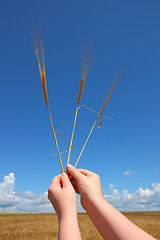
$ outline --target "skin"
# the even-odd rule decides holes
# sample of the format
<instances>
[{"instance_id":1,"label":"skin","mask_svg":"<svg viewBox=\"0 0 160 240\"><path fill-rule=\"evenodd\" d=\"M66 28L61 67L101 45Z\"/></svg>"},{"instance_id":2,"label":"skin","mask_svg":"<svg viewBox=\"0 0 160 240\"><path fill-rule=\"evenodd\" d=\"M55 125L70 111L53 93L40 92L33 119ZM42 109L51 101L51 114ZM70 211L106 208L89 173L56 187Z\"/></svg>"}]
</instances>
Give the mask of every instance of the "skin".
<instances>
[{"instance_id":1,"label":"skin","mask_svg":"<svg viewBox=\"0 0 160 240\"><path fill-rule=\"evenodd\" d=\"M106 240L152 240L156 238L154 238L132 223L124 216L104 199L102 194L101 187L100 177L96 174L87 170L74 168L70 163L67 167L68 178L66 174L57 176L53 179L51 185L48 190L48 196L57 213L59 221L59 239L62 240L74 239L76 240L81 239L78 227L77 218L77 202L76 193L81 194L81 202L82 206L86 211L94 224L103 238Z\"/></svg>"},{"instance_id":2,"label":"skin","mask_svg":"<svg viewBox=\"0 0 160 240\"><path fill-rule=\"evenodd\" d=\"M81 240L81 238L78 225L77 216L77 199L75 191L69 180L69 179L66 173L63 174L55 177L54 177L50 186L48 190L48 197L56 211L58 218L59 222L58 239L61 240L71 240L69 239Z\"/></svg>"}]
</instances>

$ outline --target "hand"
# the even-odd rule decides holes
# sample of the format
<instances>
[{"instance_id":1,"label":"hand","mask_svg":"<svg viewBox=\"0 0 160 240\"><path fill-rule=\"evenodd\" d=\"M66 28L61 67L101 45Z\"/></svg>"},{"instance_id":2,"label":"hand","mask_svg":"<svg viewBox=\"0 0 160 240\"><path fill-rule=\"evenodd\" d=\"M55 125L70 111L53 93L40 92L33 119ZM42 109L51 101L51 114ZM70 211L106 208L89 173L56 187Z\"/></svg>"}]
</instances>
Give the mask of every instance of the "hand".
<instances>
[{"instance_id":1,"label":"hand","mask_svg":"<svg viewBox=\"0 0 160 240\"><path fill-rule=\"evenodd\" d=\"M103 197L101 189L101 186L100 177L96 174L90 171L83 169L77 169L72 166L71 164L67 165L67 173L70 177L71 175L71 182L76 192L81 195L81 201L82 207L86 210L87 210L87 206L91 200L96 199L102 199Z\"/></svg>"},{"instance_id":2,"label":"hand","mask_svg":"<svg viewBox=\"0 0 160 240\"><path fill-rule=\"evenodd\" d=\"M77 199L76 194L72 185L70 182L66 173L62 174L55 177L54 177L50 186L48 190L48 198L52 204L55 209L59 219L60 220L63 218L73 215L76 215L77 213Z\"/></svg>"}]
</instances>

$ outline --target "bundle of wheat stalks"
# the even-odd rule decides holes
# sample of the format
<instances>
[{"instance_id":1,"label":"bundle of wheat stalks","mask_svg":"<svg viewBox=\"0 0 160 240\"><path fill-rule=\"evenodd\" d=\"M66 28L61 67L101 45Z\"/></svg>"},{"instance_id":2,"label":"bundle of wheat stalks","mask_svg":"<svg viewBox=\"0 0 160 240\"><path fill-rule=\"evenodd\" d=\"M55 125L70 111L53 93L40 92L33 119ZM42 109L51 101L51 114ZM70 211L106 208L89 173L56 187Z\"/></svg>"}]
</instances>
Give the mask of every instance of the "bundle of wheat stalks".
<instances>
[{"instance_id":1,"label":"bundle of wheat stalks","mask_svg":"<svg viewBox=\"0 0 160 240\"><path fill-rule=\"evenodd\" d=\"M76 110L75 114L74 121L71 138L70 142L61 134L57 131L55 129L53 126L53 123L49 107L49 103L48 99L46 83L45 66L44 54L42 42L41 41L39 36L39 38L35 37L34 41L35 49L35 53L37 57L39 70L41 79L44 97L46 105L47 106L53 133L54 138L57 150L60 163L62 172L63 174L64 172L63 164L61 158L61 154L59 150L56 134L60 135L63 138L69 143L69 150L64 152L68 152L67 164L68 164L70 159L71 149L73 149L72 142L73 144L73 138L75 130L76 122L79 108L83 106L89 109L90 110L96 112L85 105L80 105L80 102L82 95L84 84L85 81L88 73L91 66L91 60L89 52L89 50L86 51L86 55L84 57L82 61L82 67L81 78L80 83L78 96ZM76 162L75 167L76 167L84 150L87 143L95 126L98 120L99 122L100 120L100 127L101 123L100 116L102 116L102 113L111 96L111 94L119 78L119 72L110 91L105 100L104 104L101 109L88 135Z\"/></svg>"}]
</instances>

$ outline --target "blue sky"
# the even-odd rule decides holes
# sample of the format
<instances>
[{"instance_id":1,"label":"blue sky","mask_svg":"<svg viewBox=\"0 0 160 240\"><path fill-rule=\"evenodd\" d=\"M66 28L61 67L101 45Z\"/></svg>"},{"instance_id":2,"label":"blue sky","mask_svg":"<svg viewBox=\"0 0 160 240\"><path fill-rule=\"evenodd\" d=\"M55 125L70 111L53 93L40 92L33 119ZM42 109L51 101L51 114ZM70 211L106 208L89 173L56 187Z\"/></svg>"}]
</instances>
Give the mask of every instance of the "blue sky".
<instances>
[{"instance_id":1,"label":"blue sky","mask_svg":"<svg viewBox=\"0 0 160 240\"><path fill-rule=\"evenodd\" d=\"M11 189L20 196L29 191L33 197L42 195L46 192L53 177L61 172L58 156L50 156L56 152L56 148L52 134L49 118L43 95L37 62L33 47L32 35L35 31L39 31L44 44L46 68L47 85L50 108L55 128L70 140L76 105L81 74L82 50L87 49L88 41L92 41L92 54L94 61L87 77L82 97L81 104L85 104L96 111L100 110L118 72L123 69L120 79L103 113L115 120L109 120L101 117L102 125L100 129L95 128L93 133L80 160L78 167L88 169L100 175L103 190L114 187L121 193L125 190L132 194L137 193L138 189L152 189L154 183L160 183L160 112L159 108L160 102L159 92L160 86L160 75L159 71L160 61L160 1L44 1L3 1L0 5L0 27L1 31L0 44L0 58L1 80L0 109L1 114L0 121L0 186L4 186L6 181L12 179ZM74 164L92 125L96 118L96 114L84 109L80 109L77 121L73 145L74 149L71 154L71 163ZM58 137L59 147L62 152L68 149L68 144ZM66 167L67 154L62 154L62 160ZM5 211L4 206L0 211ZM2 197L4 191L0 191Z\"/></svg>"}]
</instances>

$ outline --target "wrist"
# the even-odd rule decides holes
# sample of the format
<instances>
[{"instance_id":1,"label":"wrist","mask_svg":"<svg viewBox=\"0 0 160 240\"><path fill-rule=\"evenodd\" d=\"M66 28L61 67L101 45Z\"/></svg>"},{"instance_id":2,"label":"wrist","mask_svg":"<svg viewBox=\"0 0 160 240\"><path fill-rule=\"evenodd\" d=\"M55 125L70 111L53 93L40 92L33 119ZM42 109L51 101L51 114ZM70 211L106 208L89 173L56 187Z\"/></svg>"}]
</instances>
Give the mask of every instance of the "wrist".
<instances>
[{"instance_id":1,"label":"wrist","mask_svg":"<svg viewBox=\"0 0 160 240\"><path fill-rule=\"evenodd\" d=\"M67 211L66 212L61 214L58 216L59 222L64 221L68 222L66 221L72 221L73 219L73 221L77 220L77 211L69 211L71 212Z\"/></svg>"},{"instance_id":2,"label":"wrist","mask_svg":"<svg viewBox=\"0 0 160 240\"><path fill-rule=\"evenodd\" d=\"M88 198L83 201L83 206L87 213L88 213L93 210L93 208L100 206L104 203L105 199L103 198L103 194L102 196L96 196Z\"/></svg>"}]
</instances>

